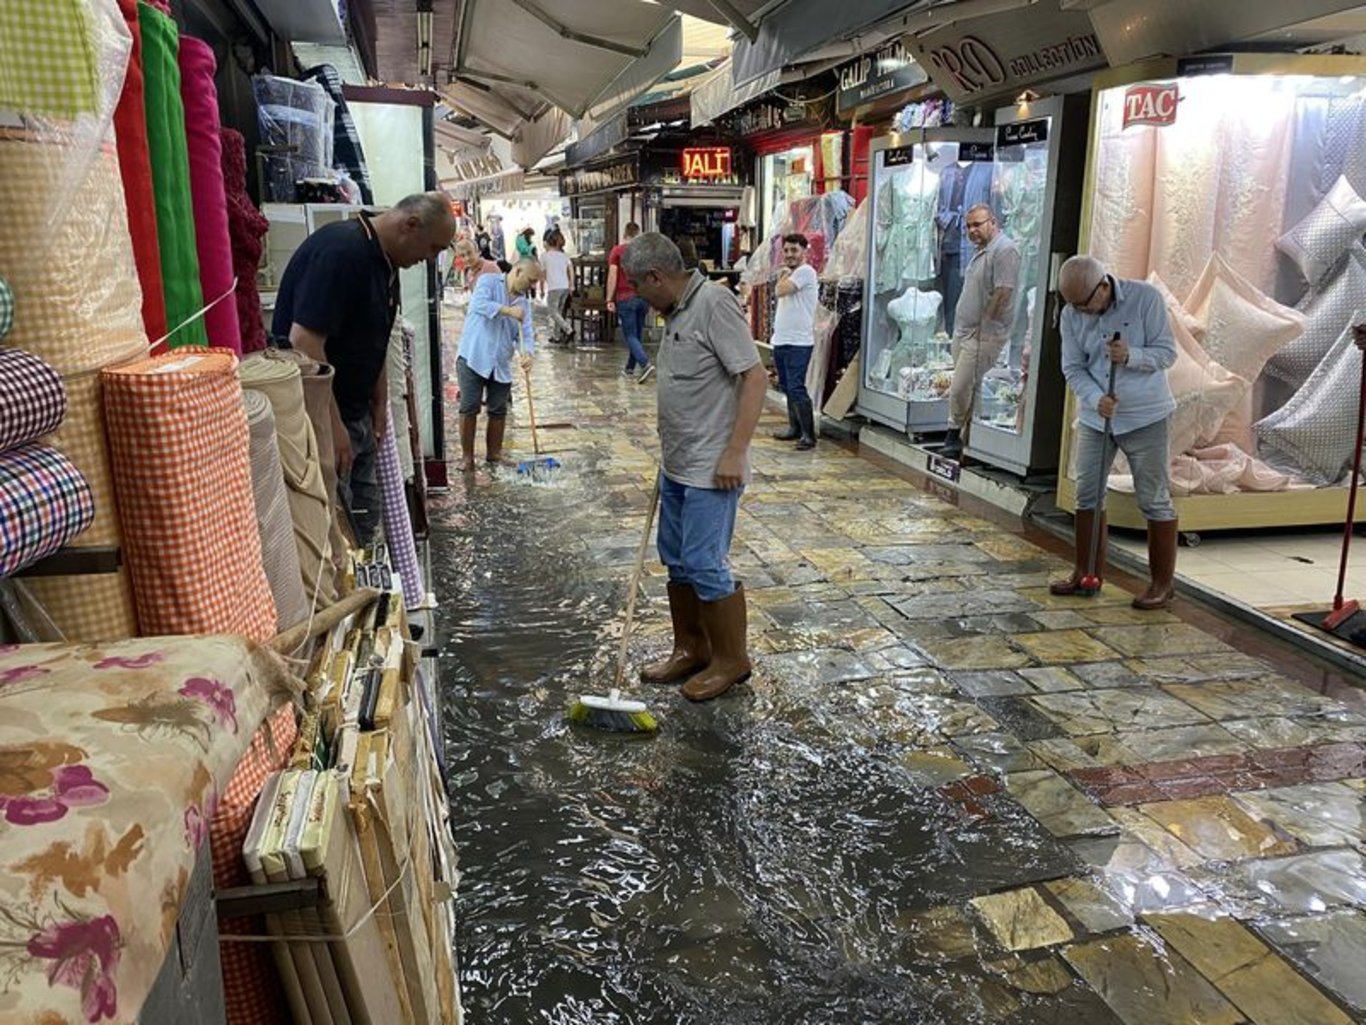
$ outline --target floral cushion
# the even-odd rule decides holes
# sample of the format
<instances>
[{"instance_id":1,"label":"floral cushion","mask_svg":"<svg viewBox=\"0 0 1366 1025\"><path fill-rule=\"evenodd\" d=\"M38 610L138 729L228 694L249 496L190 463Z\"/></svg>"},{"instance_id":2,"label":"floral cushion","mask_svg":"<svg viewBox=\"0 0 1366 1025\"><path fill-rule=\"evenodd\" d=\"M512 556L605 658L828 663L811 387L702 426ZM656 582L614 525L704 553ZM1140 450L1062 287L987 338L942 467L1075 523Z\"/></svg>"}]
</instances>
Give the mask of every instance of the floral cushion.
<instances>
[{"instance_id":1,"label":"floral cushion","mask_svg":"<svg viewBox=\"0 0 1366 1025\"><path fill-rule=\"evenodd\" d=\"M0 830L4 838L0 877L0 1014L7 1022L134 1022L166 958L176 915L220 793L266 713L288 688L290 678L277 659L238 637L142 639L99 647L50 644L0 647Z\"/></svg>"},{"instance_id":2,"label":"floral cushion","mask_svg":"<svg viewBox=\"0 0 1366 1025\"><path fill-rule=\"evenodd\" d=\"M1274 465L1296 472L1317 485L1337 484L1349 470L1355 447L1362 355L1354 344L1353 333L1349 324L1302 388L1283 407L1257 423L1255 427L1262 457ZM1351 321L1356 322L1366 315L1366 310L1355 311Z\"/></svg>"},{"instance_id":3,"label":"floral cushion","mask_svg":"<svg viewBox=\"0 0 1366 1025\"><path fill-rule=\"evenodd\" d=\"M1263 293L1238 273L1217 253L1211 258L1184 307L1203 325L1201 344L1208 357L1250 383L1256 380L1269 358L1303 334L1306 322L1304 314L1283 305Z\"/></svg>"},{"instance_id":4,"label":"floral cushion","mask_svg":"<svg viewBox=\"0 0 1366 1025\"><path fill-rule=\"evenodd\" d=\"M1268 375L1295 387L1301 386L1309 377L1339 337L1356 309L1366 305L1366 248L1359 243L1353 245L1338 271L1325 282L1322 288L1305 299L1297 308L1306 315L1307 321L1304 334L1271 357L1264 370Z\"/></svg>"},{"instance_id":5,"label":"floral cushion","mask_svg":"<svg viewBox=\"0 0 1366 1025\"><path fill-rule=\"evenodd\" d=\"M1359 196L1346 177L1342 176L1315 209L1297 225L1279 239L1276 244L1297 266L1311 287L1317 287L1352 244L1366 234L1366 201Z\"/></svg>"}]
</instances>

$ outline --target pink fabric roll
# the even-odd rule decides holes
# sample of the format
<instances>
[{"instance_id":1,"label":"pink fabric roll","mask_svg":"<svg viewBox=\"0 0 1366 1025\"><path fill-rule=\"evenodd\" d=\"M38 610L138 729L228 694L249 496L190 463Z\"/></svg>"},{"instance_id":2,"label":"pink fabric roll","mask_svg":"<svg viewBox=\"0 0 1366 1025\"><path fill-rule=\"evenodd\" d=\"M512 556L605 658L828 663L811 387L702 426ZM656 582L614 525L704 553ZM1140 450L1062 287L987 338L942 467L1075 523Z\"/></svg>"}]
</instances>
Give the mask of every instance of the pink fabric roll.
<instances>
[{"instance_id":1,"label":"pink fabric roll","mask_svg":"<svg viewBox=\"0 0 1366 1025\"><path fill-rule=\"evenodd\" d=\"M216 64L212 48L202 40L181 36L179 52L182 100L184 105L200 279L204 302L209 308L205 316L205 324L210 344L240 353L242 346L238 312L233 290L234 273L221 154L219 115L214 77Z\"/></svg>"},{"instance_id":2,"label":"pink fabric roll","mask_svg":"<svg viewBox=\"0 0 1366 1025\"><path fill-rule=\"evenodd\" d=\"M1146 126L1123 127L1123 88L1102 92L1099 120L1100 143L1096 155L1089 253L1106 264L1120 278L1145 278L1149 272L1155 195L1156 129Z\"/></svg>"}]
</instances>

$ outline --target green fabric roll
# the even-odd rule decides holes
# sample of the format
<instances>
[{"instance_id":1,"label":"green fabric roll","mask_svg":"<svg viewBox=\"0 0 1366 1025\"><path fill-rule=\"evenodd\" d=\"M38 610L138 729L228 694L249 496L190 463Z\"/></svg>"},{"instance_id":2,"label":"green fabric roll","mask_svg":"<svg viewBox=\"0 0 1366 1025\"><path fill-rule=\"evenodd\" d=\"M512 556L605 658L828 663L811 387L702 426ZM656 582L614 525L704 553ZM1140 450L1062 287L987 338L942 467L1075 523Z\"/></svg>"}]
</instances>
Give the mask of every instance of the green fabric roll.
<instances>
[{"instance_id":1,"label":"green fabric roll","mask_svg":"<svg viewBox=\"0 0 1366 1025\"><path fill-rule=\"evenodd\" d=\"M142 1L138 5L143 44L146 119L156 204L157 228L167 320L172 333L169 346L208 345L203 318L184 324L203 308L190 182L188 151L178 63L179 32L173 19Z\"/></svg>"}]
</instances>

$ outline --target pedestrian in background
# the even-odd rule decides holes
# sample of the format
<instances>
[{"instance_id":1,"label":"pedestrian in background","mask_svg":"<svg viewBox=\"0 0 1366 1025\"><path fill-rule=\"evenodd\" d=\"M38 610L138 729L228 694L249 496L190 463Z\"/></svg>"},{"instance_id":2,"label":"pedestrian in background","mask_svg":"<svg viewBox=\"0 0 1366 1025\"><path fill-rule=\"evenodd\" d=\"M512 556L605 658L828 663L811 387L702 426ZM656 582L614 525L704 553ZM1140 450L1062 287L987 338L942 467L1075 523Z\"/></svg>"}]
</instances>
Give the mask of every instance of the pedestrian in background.
<instances>
[{"instance_id":1,"label":"pedestrian in background","mask_svg":"<svg viewBox=\"0 0 1366 1025\"><path fill-rule=\"evenodd\" d=\"M474 240L464 239L455 244L454 251L455 260L459 263L462 287L467 291L472 290L478 278L485 274L498 274L501 270L496 262L484 256Z\"/></svg>"},{"instance_id":2,"label":"pedestrian in background","mask_svg":"<svg viewBox=\"0 0 1366 1025\"><path fill-rule=\"evenodd\" d=\"M681 693L694 702L718 697L750 675L751 663L747 653L747 611L743 585L732 578L728 556L741 494L750 476L749 447L764 401L767 380L758 352L734 295L696 270L686 270L677 246L656 232L633 239L619 262L635 293L665 316L665 331L659 354L658 430L661 443L659 554L670 575L667 587L674 638L670 656L642 671L643 681L662 684L685 680Z\"/></svg>"},{"instance_id":3,"label":"pedestrian in background","mask_svg":"<svg viewBox=\"0 0 1366 1025\"><path fill-rule=\"evenodd\" d=\"M573 292L573 261L564 253L565 239L559 231L553 231L547 241L547 250L541 260L547 294L547 303L553 331L550 341L556 344L567 344L573 337L573 329L567 318L567 312Z\"/></svg>"},{"instance_id":4,"label":"pedestrian in background","mask_svg":"<svg viewBox=\"0 0 1366 1025\"><path fill-rule=\"evenodd\" d=\"M1173 597L1178 537L1177 515L1169 491L1168 421L1176 406L1165 374L1178 358L1164 299L1158 290L1145 282L1117 279L1092 257L1075 255L1064 263L1059 273L1059 290L1066 305L1061 318L1063 373L1078 402L1075 561L1072 576L1049 585L1053 595L1075 594L1088 568L1092 531L1099 528L1096 574L1102 577L1102 560L1106 544L1106 524L1102 513L1098 528L1095 520L1117 449L1125 454L1133 475L1136 501L1147 523L1150 585L1132 604L1139 610L1165 609ZM1112 363L1116 368L1114 394L1107 392ZM1107 439L1105 427L1108 420L1113 432Z\"/></svg>"},{"instance_id":5,"label":"pedestrian in background","mask_svg":"<svg viewBox=\"0 0 1366 1025\"><path fill-rule=\"evenodd\" d=\"M804 234L795 233L784 236L782 249L784 265L778 273L775 289L778 300L771 341L774 362L780 387L787 399L788 430L774 434L775 439L797 442L795 448L808 451L816 446L813 404L806 386L806 376L814 345L814 321L819 295L819 282L815 269L806 262L808 241Z\"/></svg>"},{"instance_id":6,"label":"pedestrian in background","mask_svg":"<svg viewBox=\"0 0 1366 1025\"><path fill-rule=\"evenodd\" d=\"M642 340L649 304L645 299L638 297L627 275L621 269L622 257L629 243L640 234L640 226L633 221L625 226L624 241L611 250L608 261L607 298L607 309L616 314L628 349L628 358L623 371L624 376L635 376L639 367L638 383L644 383L654 371L643 345Z\"/></svg>"},{"instance_id":7,"label":"pedestrian in background","mask_svg":"<svg viewBox=\"0 0 1366 1025\"><path fill-rule=\"evenodd\" d=\"M522 260L536 260L538 256L537 249L534 243L534 229L528 226L520 232L515 241L515 246L518 257Z\"/></svg>"}]
</instances>

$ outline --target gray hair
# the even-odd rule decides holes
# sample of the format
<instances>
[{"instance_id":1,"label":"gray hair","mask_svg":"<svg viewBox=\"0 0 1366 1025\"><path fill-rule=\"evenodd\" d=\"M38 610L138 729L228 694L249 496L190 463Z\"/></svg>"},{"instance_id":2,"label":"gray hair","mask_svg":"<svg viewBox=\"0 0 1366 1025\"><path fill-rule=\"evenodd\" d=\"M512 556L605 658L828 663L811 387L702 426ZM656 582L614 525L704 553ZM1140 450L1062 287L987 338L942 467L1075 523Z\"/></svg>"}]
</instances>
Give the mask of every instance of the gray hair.
<instances>
[{"instance_id":1,"label":"gray hair","mask_svg":"<svg viewBox=\"0 0 1366 1025\"><path fill-rule=\"evenodd\" d=\"M396 203L396 209L406 215L415 215L424 228L431 228L455 220L448 198L443 193L435 191L408 195Z\"/></svg>"},{"instance_id":2,"label":"gray hair","mask_svg":"<svg viewBox=\"0 0 1366 1025\"><path fill-rule=\"evenodd\" d=\"M993 222L998 220L995 210L988 203L979 203L968 208L964 213L964 219L979 211L987 213Z\"/></svg>"},{"instance_id":3,"label":"gray hair","mask_svg":"<svg viewBox=\"0 0 1366 1025\"><path fill-rule=\"evenodd\" d=\"M1060 291L1069 285L1074 285L1077 292L1090 291L1096 289L1107 273L1104 263L1088 255L1075 255L1066 260L1062 265L1059 272L1058 287Z\"/></svg>"},{"instance_id":4,"label":"gray hair","mask_svg":"<svg viewBox=\"0 0 1366 1025\"><path fill-rule=\"evenodd\" d=\"M628 243L621 259L621 264L627 276L632 279L639 279L651 271L663 274L679 274L685 271L685 264L678 246L662 234L655 232L648 232L638 236Z\"/></svg>"}]
</instances>

